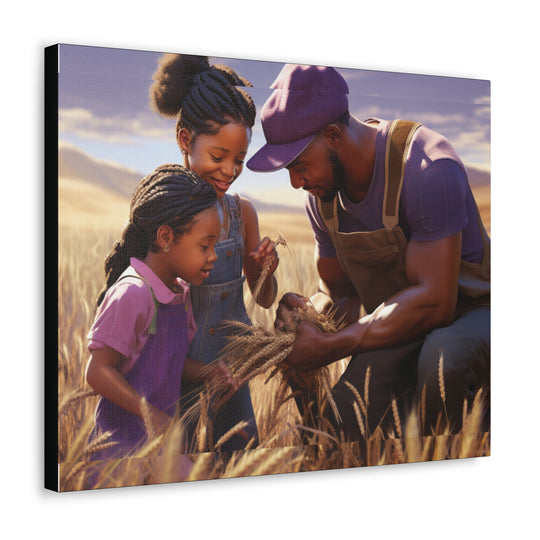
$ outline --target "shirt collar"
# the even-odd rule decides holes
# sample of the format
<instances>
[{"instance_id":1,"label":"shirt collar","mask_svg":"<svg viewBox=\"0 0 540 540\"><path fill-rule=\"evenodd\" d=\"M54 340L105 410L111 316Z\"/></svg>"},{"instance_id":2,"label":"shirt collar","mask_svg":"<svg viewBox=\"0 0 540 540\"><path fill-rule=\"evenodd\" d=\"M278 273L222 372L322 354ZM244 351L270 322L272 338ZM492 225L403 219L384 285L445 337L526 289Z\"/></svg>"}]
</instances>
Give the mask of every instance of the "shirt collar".
<instances>
[{"instance_id":1,"label":"shirt collar","mask_svg":"<svg viewBox=\"0 0 540 540\"><path fill-rule=\"evenodd\" d=\"M146 281L151 288L157 301L162 304L173 304L186 303L189 298L189 285L183 280L179 278L176 279L176 284L182 292L176 293L170 290L163 282L147 265L137 258L132 257L130 260L130 264Z\"/></svg>"}]
</instances>

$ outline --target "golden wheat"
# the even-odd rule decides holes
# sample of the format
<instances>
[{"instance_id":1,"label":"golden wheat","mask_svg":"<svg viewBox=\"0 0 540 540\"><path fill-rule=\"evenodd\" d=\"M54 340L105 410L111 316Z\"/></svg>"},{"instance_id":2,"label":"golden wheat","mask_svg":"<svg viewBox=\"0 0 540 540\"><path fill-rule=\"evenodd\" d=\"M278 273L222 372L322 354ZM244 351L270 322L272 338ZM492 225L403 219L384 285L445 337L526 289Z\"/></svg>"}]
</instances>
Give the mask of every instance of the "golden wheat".
<instances>
[{"instance_id":1,"label":"golden wheat","mask_svg":"<svg viewBox=\"0 0 540 540\"><path fill-rule=\"evenodd\" d=\"M235 435L239 433L243 430L249 425L247 421L241 421L234 426L230 429L222 436L220 438L215 445L213 451L219 451L222 445Z\"/></svg>"},{"instance_id":2,"label":"golden wheat","mask_svg":"<svg viewBox=\"0 0 540 540\"><path fill-rule=\"evenodd\" d=\"M370 400L369 387L373 372L367 370L362 397L353 386L353 407L363 440L347 443L321 418L315 428L303 425L291 391L286 382L288 375L284 370L287 351L294 343L294 334L278 333L272 328L277 306L265 309L251 303L252 297L246 287L246 305L254 326L243 329L250 350L257 352L268 345L263 357L251 362L240 373L243 381L250 386L259 434L258 442L252 439L244 452L226 454L218 451L227 436L231 436L238 425L213 445L210 439L212 401L207 393L201 403L206 403L198 412L199 425L193 442L195 453L184 447L183 418L179 419L163 434L156 436L151 422L147 422L150 433L146 443L133 458L97 464L91 461L93 453L112 444L105 434L89 443L97 397L85 386L84 372L88 356L85 337L93 318L96 297L103 284L103 261L118 231L92 223L85 227L61 223L59 232L58 311L58 431L59 486L62 491L84 489L87 475L100 470L95 487L125 486L183 480L189 481L247 475L316 470L345 467L490 455L490 434L479 431L486 405L486 392L479 391L471 403L464 403L462 431L454 435L442 416L434 432L424 435L425 396L415 412L409 414L392 439L378 427L373 434L367 431ZM308 242L286 243L287 257L281 257L276 273L279 296L293 290L307 297L317 290L318 276L313 264L313 244ZM319 373L321 395L327 395L346 367L347 359L328 366L324 374ZM231 360L231 365L239 370L247 356L242 354ZM444 375L439 382L445 402ZM177 471L182 462L185 470Z\"/></svg>"}]
</instances>

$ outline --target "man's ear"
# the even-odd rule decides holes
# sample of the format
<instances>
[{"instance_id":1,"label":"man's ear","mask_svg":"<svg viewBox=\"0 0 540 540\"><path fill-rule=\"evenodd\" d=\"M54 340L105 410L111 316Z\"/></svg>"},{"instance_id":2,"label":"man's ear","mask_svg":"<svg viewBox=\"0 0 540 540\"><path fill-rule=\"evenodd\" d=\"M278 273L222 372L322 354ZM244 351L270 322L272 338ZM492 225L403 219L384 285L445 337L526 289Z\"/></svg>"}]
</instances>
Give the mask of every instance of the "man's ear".
<instances>
[{"instance_id":1,"label":"man's ear","mask_svg":"<svg viewBox=\"0 0 540 540\"><path fill-rule=\"evenodd\" d=\"M177 132L177 142L180 149L183 154L190 154L191 150L192 139L193 139L191 131L186 128L183 128Z\"/></svg>"},{"instance_id":2,"label":"man's ear","mask_svg":"<svg viewBox=\"0 0 540 540\"><path fill-rule=\"evenodd\" d=\"M324 134L330 144L333 148L337 148L340 144L343 136L343 127L336 123L332 123L324 128Z\"/></svg>"},{"instance_id":3,"label":"man's ear","mask_svg":"<svg viewBox=\"0 0 540 540\"><path fill-rule=\"evenodd\" d=\"M173 242L174 236L172 229L169 225L161 225L158 229L156 235L156 241L160 249L163 250L165 246L171 246Z\"/></svg>"}]
</instances>

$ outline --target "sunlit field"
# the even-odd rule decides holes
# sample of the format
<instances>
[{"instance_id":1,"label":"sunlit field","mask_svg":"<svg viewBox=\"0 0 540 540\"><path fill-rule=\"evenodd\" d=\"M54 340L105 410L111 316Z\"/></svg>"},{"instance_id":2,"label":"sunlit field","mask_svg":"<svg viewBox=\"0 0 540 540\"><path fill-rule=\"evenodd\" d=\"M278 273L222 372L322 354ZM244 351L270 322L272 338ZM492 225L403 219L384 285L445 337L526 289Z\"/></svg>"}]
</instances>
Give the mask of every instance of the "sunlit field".
<instances>
[{"instance_id":1,"label":"sunlit field","mask_svg":"<svg viewBox=\"0 0 540 540\"><path fill-rule=\"evenodd\" d=\"M437 435L424 433L420 414L413 412L402 424L396 414L394 429L387 433L362 431L364 439L358 442L346 442L324 428L309 430L302 426L296 405L277 375L268 381L266 372L249 381L259 432L259 441L241 452L221 453L219 441L210 441L202 422L198 427L193 448L182 448L182 421L178 421L163 435L153 437L152 426L148 425L149 442L134 458L110 463L102 472L96 487L108 487L294 472L490 455L489 433L479 433L482 400L480 395L468 413L464 412L464 429L453 436L443 424ZM84 489L86 476L92 469L91 455L106 439L88 444L97 398L85 384L84 372L87 361L86 336L93 319L96 297L103 284L103 261L127 217L129 203L91 186L65 181L60 186L58 276L58 430L59 490L64 491ZM280 264L276 273L279 288L277 300L287 291L295 291L308 296L317 290L317 277L313 262L313 243L311 230L303 213L289 214L260 214L261 233L275 239L280 232L284 236L288 245L279 247ZM272 329L276 305L267 310L254 306L246 286L245 300L251 319L256 326L268 331ZM361 424L369 406L367 385L358 398L358 420ZM345 359L330 367L331 381L337 380L348 363ZM489 190L483 194L482 212L489 231ZM207 423L211 423L211 414L202 406L201 413Z\"/></svg>"}]
</instances>

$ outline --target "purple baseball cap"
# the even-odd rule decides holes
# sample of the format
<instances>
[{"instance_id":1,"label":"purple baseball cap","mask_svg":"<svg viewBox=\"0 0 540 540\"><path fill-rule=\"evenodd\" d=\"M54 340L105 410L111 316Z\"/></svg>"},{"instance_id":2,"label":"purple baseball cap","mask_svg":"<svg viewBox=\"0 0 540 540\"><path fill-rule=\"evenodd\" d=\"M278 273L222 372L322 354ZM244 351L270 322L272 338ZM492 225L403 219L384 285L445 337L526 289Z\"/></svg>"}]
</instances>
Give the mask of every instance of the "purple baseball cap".
<instances>
[{"instance_id":1,"label":"purple baseball cap","mask_svg":"<svg viewBox=\"0 0 540 540\"><path fill-rule=\"evenodd\" d=\"M278 170L293 162L315 137L320 130L342 116L348 109L348 86L344 79L334 68L306 65L286 64L271 86L275 90L265 103L261 111L261 121L267 143L252 156L247 163L248 168L257 172L269 172Z\"/></svg>"}]
</instances>

